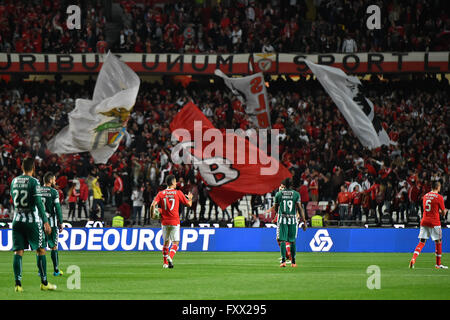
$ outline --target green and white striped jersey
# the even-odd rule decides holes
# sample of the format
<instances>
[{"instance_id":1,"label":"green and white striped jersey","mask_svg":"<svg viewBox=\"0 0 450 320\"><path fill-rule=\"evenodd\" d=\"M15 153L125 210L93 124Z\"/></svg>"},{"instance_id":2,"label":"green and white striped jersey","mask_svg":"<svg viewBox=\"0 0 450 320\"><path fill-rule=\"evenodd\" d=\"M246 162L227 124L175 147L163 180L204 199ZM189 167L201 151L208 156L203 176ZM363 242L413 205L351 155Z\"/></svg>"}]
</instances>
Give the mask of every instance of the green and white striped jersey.
<instances>
[{"instance_id":1,"label":"green and white striped jersey","mask_svg":"<svg viewBox=\"0 0 450 320\"><path fill-rule=\"evenodd\" d=\"M297 213L296 203L300 202L300 195L297 191L293 190L289 190L285 189L286 190L279 191L275 196L275 203L279 205L278 213L278 223L285 224L296 224L297 222L296 211Z\"/></svg>"},{"instance_id":2,"label":"green and white striped jersey","mask_svg":"<svg viewBox=\"0 0 450 320\"><path fill-rule=\"evenodd\" d=\"M30 223L49 222L45 214L45 209L42 203L39 191L40 185L39 181L33 177L25 175L21 175L13 179L11 183L10 194L13 201L14 213L14 217L13 221L18 221Z\"/></svg>"},{"instance_id":3,"label":"green and white striped jersey","mask_svg":"<svg viewBox=\"0 0 450 320\"><path fill-rule=\"evenodd\" d=\"M60 204L59 199L59 195L57 190L51 187L46 186L42 186L39 190L40 196L41 194L41 199L44 204L45 210L51 227L57 227L62 221L62 213Z\"/></svg>"}]
</instances>

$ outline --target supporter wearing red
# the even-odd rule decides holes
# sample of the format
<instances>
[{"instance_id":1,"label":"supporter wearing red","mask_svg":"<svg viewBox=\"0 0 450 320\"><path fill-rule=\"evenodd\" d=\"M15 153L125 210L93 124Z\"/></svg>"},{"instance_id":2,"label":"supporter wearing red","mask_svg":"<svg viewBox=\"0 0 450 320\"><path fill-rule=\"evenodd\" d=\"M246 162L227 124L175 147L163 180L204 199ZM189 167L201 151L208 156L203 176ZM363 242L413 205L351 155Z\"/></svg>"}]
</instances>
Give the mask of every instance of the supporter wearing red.
<instances>
[{"instance_id":1,"label":"supporter wearing red","mask_svg":"<svg viewBox=\"0 0 450 320\"><path fill-rule=\"evenodd\" d=\"M311 201L318 201L319 197L319 188L317 176L317 171L314 171L311 177L311 180L309 184L309 192L311 196Z\"/></svg>"},{"instance_id":2,"label":"supporter wearing red","mask_svg":"<svg viewBox=\"0 0 450 320\"><path fill-rule=\"evenodd\" d=\"M337 199L337 203L339 212L340 220L343 221L349 219L349 206L351 198L351 193L348 192L346 186L342 185L340 189L341 190L338 194Z\"/></svg>"},{"instance_id":3,"label":"supporter wearing red","mask_svg":"<svg viewBox=\"0 0 450 320\"><path fill-rule=\"evenodd\" d=\"M376 211L377 201L376 197L380 190L380 185L378 180L370 186L371 187L363 192L367 193L369 195L370 203L370 207L371 215L375 215L375 217L377 213ZM379 218L381 219L381 215Z\"/></svg>"},{"instance_id":4,"label":"supporter wearing red","mask_svg":"<svg viewBox=\"0 0 450 320\"><path fill-rule=\"evenodd\" d=\"M100 34L99 39L96 44L96 48L98 53L102 53L103 54L107 53L108 45L106 41L104 39L102 34L101 36ZM138 51L133 50L136 52Z\"/></svg>"},{"instance_id":5,"label":"supporter wearing red","mask_svg":"<svg viewBox=\"0 0 450 320\"><path fill-rule=\"evenodd\" d=\"M118 173L119 172L115 172L113 173L114 181L113 194L116 207L119 207L122 203L124 187L123 180Z\"/></svg>"},{"instance_id":6,"label":"supporter wearing red","mask_svg":"<svg viewBox=\"0 0 450 320\"><path fill-rule=\"evenodd\" d=\"M448 269L448 267L441 264L442 250L442 235L440 215L445 215L447 211L444 205L444 201L443 196L439 194L441 187L441 183L435 180L432 184L432 191L427 193L423 198L423 216L420 225L420 232L418 237L420 241L416 247L412 258L409 265L413 269L418 256L425 245L426 241L430 238L435 242L435 249L436 261L435 268L440 269Z\"/></svg>"},{"instance_id":7,"label":"supporter wearing red","mask_svg":"<svg viewBox=\"0 0 450 320\"><path fill-rule=\"evenodd\" d=\"M306 213L306 208L309 201L310 201L309 197L308 186L308 181L306 180L304 180L302 185L300 186L299 191L301 201L303 208L305 211Z\"/></svg>"},{"instance_id":8,"label":"supporter wearing red","mask_svg":"<svg viewBox=\"0 0 450 320\"><path fill-rule=\"evenodd\" d=\"M412 179L409 187L408 194L408 203L409 201L408 210L408 215L416 215L418 212L418 205L419 199L420 189L418 186L419 182L415 179Z\"/></svg>"},{"instance_id":9,"label":"supporter wearing red","mask_svg":"<svg viewBox=\"0 0 450 320\"><path fill-rule=\"evenodd\" d=\"M79 196L79 192L78 194L75 187L75 183L70 183L69 187L68 196L69 209L68 216L69 221L72 218L71 222L76 220L75 216L75 212L76 208L77 198Z\"/></svg>"},{"instance_id":10,"label":"supporter wearing red","mask_svg":"<svg viewBox=\"0 0 450 320\"><path fill-rule=\"evenodd\" d=\"M355 186L351 194L350 202L352 206L352 215L353 219L357 219L362 222L362 214L361 207L362 199L362 195L359 189L359 185L355 185Z\"/></svg>"},{"instance_id":11,"label":"supporter wearing red","mask_svg":"<svg viewBox=\"0 0 450 320\"><path fill-rule=\"evenodd\" d=\"M57 178L56 183L62 190L66 190L64 189L66 188L68 184L68 180L66 175L61 175Z\"/></svg>"},{"instance_id":12,"label":"supporter wearing red","mask_svg":"<svg viewBox=\"0 0 450 320\"><path fill-rule=\"evenodd\" d=\"M85 216L86 219L90 218L89 217L87 206L87 202L89 195L89 191L88 186L85 181L85 179L79 179L80 185L78 201L77 206L78 204L78 219L81 220L81 213L83 209Z\"/></svg>"},{"instance_id":13,"label":"supporter wearing red","mask_svg":"<svg viewBox=\"0 0 450 320\"><path fill-rule=\"evenodd\" d=\"M382 164L381 168L378 173L378 176L383 180L387 179L389 175L392 171L393 170L389 167L386 167L383 162L383 166Z\"/></svg>"}]
</instances>

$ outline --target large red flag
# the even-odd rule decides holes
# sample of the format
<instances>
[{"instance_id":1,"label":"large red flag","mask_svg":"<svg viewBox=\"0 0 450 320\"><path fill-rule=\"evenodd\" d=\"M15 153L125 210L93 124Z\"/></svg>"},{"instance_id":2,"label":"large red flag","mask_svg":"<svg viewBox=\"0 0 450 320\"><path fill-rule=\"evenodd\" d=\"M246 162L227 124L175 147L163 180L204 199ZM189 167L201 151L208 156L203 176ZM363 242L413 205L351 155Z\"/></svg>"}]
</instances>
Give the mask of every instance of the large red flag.
<instances>
[{"instance_id":1,"label":"large red flag","mask_svg":"<svg viewBox=\"0 0 450 320\"><path fill-rule=\"evenodd\" d=\"M284 179L292 176L288 169L275 159L243 137L233 132L224 132L216 129L213 125L195 104L189 101L178 113L171 122L170 127L174 139L179 142L172 150L172 160L181 163L181 159L190 159L198 169L204 182L211 188L209 193L214 202L223 209L247 194L264 194L277 188ZM258 155L256 161L254 155Z\"/></svg>"}]
</instances>

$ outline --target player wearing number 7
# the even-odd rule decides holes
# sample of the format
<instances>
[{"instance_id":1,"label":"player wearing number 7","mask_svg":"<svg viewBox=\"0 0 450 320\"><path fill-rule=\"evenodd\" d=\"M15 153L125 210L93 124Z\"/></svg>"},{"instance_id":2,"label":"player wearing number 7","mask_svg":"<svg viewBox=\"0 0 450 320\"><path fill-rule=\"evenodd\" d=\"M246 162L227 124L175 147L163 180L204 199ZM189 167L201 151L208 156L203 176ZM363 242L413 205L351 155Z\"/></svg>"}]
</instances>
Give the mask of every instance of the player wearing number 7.
<instances>
[{"instance_id":1,"label":"player wearing number 7","mask_svg":"<svg viewBox=\"0 0 450 320\"><path fill-rule=\"evenodd\" d=\"M180 190L176 190L177 181L174 175L169 175L166 179L167 188L157 194L151 205L150 210L151 215L155 220L155 208L157 204L161 213L161 223L164 243L163 246L163 268L173 268L173 259L178 249L180 238L180 229L179 206L180 202L190 207L192 204L192 195L190 192L187 197ZM172 241L172 247L169 246Z\"/></svg>"},{"instance_id":2,"label":"player wearing number 7","mask_svg":"<svg viewBox=\"0 0 450 320\"><path fill-rule=\"evenodd\" d=\"M290 242L291 252L291 266L296 268L296 242L298 227L299 214L300 212L303 223L302 229L306 232L306 224L305 215L301 203L300 194L296 191L291 189L292 180L288 178L282 182L282 188L275 196L275 211L278 215L277 228L277 239L279 240L282 259L280 267L286 267L286 242Z\"/></svg>"},{"instance_id":3,"label":"player wearing number 7","mask_svg":"<svg viewBox=\"0 0 450 320\"><path fill-rule=\"evenodd\" d=\"M418 237L420 241L415 250L412 258L409 264L409 268L413 268L417 258L425 244L427 239L431 238L435 243L436 264L434 268L441 269L448 269L448 267L441 264L442 248L442 235L441 224L439 214L444 215L447 210L444 205L444 199L439 193L441 186L439 181L432 182L432 191L423 196L423 216L420 225L420 232Z\"/></svg>"},{"instance_id":4,"label":"player wearing number 7","mask_svg":"<svg viewBox=\"0 0 450 320\"><path fill-rule=\"evenodd\" d=\"M57 190L52 187L56 185L56 178L54 174L48 171L44 176L43 180L45 185L40 188L41 192L41 198L44 204L44 206L48 215L49 222L51 229L51 234L47 236L48 245L51 249L51 258L53 263L54 271L53 276L63 276L63 271L59 269L58 239L60 233L63 229L62 225L63 221L61 208L59 200L59 194Z\"/></svg>"},{"instance_id":5,"label":"player wearing number 7","mask_svg":"<svg viewBox=\"0 0 450 320\"><path fill-rule=\"evenodd\" d=\"M51 230L41 198L39 181L33 176L35 170L33 158L25 158L22 163L23 175L14 178L11 183L11 196L13 201L14 211L14 216L12 226L13 249L14 253L13 266L15 281L15 292L22 292L23 290L21 282L22 278L22 259L24 251L30 246L32 250L36 250L37 254L37 264L41 281L41 290L55 290L56 286L47 282L45 249L46 245L44 232L50 234Z\"/></svg>"}]
</instances>

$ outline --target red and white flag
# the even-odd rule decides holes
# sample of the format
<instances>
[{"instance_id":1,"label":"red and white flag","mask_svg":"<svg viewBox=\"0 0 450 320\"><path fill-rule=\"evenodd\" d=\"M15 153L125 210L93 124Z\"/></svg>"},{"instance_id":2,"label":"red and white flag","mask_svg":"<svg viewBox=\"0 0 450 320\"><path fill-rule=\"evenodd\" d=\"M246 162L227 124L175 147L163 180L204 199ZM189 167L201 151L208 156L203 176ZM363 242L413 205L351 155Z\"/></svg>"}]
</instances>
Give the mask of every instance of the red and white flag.
<instances>
[{"instance_id":1,"label":"red and white flag","mask_svg":"<svg viewBox=\"0 0 450 320\"><path fill-rule=\"evenodd\" d=\"M251 123L254 128L271 128L269 104L263 73L260 72L252 75L240 78L228 78L222 71L217 69L215 71L215 75L222 78L227 86L240 101L244 105L246 114L248 115Z\"/></svg>"},{"instance_id":2,"label":"red and white flag","mask_svg":"<svg viewBox=\"0 0 450 320\"><path fill-rule=\"evenodd\" d=\"M276 189L284 179L292 176L288 169L274 157L270 156L263 150L232 130L223 131L216 129L213 125L195 104L189 101L178 113L171 122L170 126L173 141L178 143L172 150L171 158L174 163L192 163L198 170L203 180L211 189L209 193L214 202L223 209L247 194L265 194Z\"/></svg>"}]
</instances>

